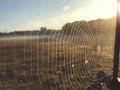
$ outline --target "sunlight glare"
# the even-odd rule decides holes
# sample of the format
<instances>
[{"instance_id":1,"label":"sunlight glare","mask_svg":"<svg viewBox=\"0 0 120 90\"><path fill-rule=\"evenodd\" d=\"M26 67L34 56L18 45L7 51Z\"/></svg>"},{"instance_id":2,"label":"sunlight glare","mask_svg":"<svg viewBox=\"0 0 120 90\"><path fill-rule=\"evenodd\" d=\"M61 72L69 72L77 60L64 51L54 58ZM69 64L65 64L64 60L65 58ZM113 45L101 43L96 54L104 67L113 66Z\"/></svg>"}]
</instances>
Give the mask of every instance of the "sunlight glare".
<instances>
[{"instance_id":1,"label":"sunlight glare","mask_svg":"<svg viewBox=\"0 0 120 90\"><path fill-rule=\"evenodd\" d=\"M120 2L119 2L117 7L118 11L119 14L120 12Z\"/></svg>"}]
</instances>

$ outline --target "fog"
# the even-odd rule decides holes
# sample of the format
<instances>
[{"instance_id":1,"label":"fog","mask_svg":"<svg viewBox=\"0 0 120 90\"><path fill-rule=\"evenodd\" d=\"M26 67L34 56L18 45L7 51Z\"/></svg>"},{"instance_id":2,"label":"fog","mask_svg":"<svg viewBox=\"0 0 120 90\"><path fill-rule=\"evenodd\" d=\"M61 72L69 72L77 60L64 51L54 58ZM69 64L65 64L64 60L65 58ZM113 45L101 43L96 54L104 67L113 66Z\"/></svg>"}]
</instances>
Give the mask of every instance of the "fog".
<instances>
[{"instance_id":1,"label":"fog","mask_svg":"<svg viewBox=\"0 0 120 90\"><path fill-rule=\"evenodd\" d=\"M46 35L39 36L35 35L33 36L8 36L0 37L0 40L31 40L29 39L35 40L33 39L37 40L36 39L42 40L43 39L48 39L50 37Z\"/></svg>"}]
</instances>

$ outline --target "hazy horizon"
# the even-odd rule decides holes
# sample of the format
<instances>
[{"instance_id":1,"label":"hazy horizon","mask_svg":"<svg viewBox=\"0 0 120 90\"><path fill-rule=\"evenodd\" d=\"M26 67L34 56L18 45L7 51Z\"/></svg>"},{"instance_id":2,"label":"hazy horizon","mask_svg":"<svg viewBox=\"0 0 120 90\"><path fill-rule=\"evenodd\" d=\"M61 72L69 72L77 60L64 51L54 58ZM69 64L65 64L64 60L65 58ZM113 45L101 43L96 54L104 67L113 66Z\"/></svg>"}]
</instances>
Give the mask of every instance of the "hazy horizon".
<instances>
[{"instance_id":1,"label":"hazy horizon","mask_svg":"<svg viewBox=\"0 0 120 90\"><path fill-rule=\"evenodd\" d=\"M0 13L1 11L0 18L0 30L2 30L2 32L5 30L9 32L11 31L24 30L39 30L40 28L40 27L44 26L51 29L61 29L61 28L65 23L70 22L84 20L91 20L101 18L105 18L103 19L114 17L112 16L116 16L116 6L117 2L114 0L69 0L53 0L52 2L49 0L43 1L45 0L37 0L36 2L33 0L19 0L21 1L15 0L9 0L11 1L4 0L0 0Z\"/></svg>"}]
</instances>

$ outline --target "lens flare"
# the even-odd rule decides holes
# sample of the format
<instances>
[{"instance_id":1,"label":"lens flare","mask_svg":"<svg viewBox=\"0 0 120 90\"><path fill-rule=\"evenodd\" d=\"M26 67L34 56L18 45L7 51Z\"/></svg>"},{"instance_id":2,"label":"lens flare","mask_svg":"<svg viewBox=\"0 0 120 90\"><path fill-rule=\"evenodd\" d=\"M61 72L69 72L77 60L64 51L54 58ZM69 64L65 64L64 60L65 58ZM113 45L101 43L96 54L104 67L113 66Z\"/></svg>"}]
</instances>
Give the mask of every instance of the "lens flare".
<instances>
[{"instance_id":1,"label":"lens flare","mask_svg":"<svg viewBox=\"0 0 120 90\"><path fill-rule=\"evenodd\" d=\"M119 2L117 7L118 11L119 15L120 13L120 2Z\"/></svg>"}]
</instances>

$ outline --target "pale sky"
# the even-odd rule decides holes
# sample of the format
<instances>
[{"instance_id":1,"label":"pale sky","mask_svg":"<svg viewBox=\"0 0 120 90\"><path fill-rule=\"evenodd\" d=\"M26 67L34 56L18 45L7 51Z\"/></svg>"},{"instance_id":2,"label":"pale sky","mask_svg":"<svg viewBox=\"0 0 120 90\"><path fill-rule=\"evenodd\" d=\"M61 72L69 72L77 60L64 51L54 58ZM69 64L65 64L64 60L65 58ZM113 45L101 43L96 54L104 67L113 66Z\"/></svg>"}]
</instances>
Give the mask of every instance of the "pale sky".
<instances>
[{"instance_id":1,"label":"pale sky","mask_svg":"<svg viewBox=\"0 0 120 90\"><path fill-rule=\"evenodd\" d=\"M117 0L0 0L0 31L4 31L29 30L33 30L40 29L40 27L44 26L51 29L61 29L64 24L68 22L78 21L83 20L89 20L101 18L110 18L116 15L116 6Z\"/></svg>"}]
</instances>

